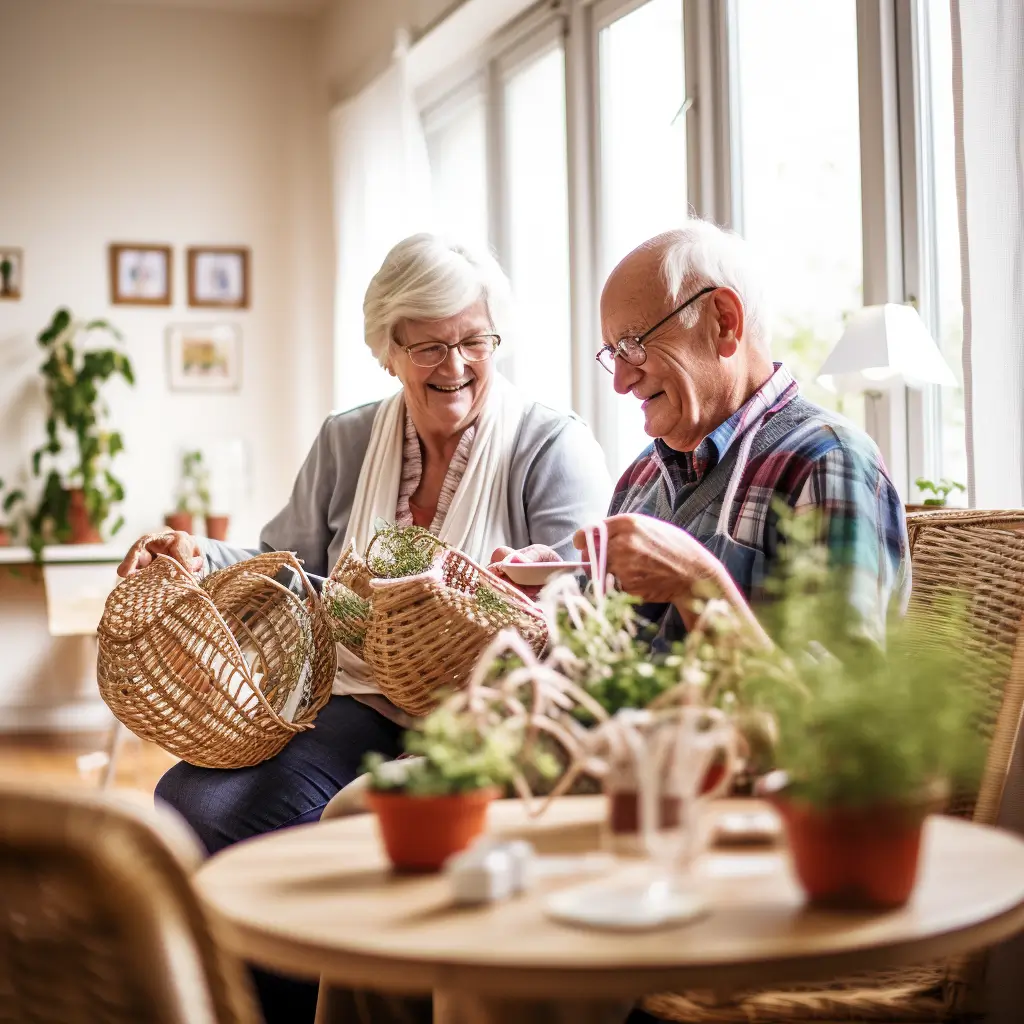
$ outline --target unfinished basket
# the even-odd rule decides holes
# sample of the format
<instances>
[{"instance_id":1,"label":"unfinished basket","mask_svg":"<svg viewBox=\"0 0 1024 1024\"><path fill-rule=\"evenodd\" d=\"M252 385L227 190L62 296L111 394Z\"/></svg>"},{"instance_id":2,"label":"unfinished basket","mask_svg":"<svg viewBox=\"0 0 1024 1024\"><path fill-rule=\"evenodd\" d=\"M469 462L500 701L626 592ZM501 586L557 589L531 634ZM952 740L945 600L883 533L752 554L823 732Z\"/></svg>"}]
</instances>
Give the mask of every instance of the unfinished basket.
<instances>
[{"instance_id":1,"label":"unfinished basket","mask_svg":"<svg viewBox=\"0 0 1024 1024\"><path fill-rule=\"evenodd\" d=\"M377 578L370 581L372 610L360 654L371 668L376 685L397 707L412 715L424 715L435 707L443 691L453 691L465 686L482 651L501 629L515 629L537 654L546 646L548 633L544 615L536 605L508 583L484 569L459 551L442 547L428 571L395 579Z\"/></svg>"},{"instance_id":2,"label":"unfinished basket","mask_svg":"<svg viewBox=\"0 0 1024 1024\"><path fill-rule=\"evenodd\" d=\"M350 544L342 553L330 575L323 583L321 593L333 639L357 656L362 657L363 644L371 613L370 597L371 593L369 572L365 563Z\"/></svg>"},{"instance_id":3,"label":"unfinished basket","mask_svg":"<svg viewBox=\"0 0 1024 1024\"><path fill-rule=\"evenodd\" d=\"M203 767L234 768L254 765L278 753L295 733L306 730L329 697L336 668L336 653L322 605L295 556L272 551L217 571L199 582L174 560L159 555L151 565L126 579L109 596L98 628L99 650L97 671L100 693L116 717L134 733L192 764ZM292 570L304 584L304 599L275 579L284 570Z\"/></svg>"}]
</instances>

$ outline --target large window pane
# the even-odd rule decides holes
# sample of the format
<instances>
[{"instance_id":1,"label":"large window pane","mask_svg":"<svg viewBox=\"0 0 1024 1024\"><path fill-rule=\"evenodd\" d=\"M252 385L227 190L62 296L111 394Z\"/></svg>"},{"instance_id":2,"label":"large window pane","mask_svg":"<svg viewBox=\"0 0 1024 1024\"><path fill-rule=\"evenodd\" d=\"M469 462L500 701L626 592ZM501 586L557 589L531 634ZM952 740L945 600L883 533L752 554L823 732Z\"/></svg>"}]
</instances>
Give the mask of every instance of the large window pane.
<instances>
[{"instance_id":1,"label":"large window pane","mask_svg":"<svg viewBox=\"0 0 1024 1024\"><path fill-rule=\"evenodd\" d=\"M508 372L531 396L556 408L568 409L571 404L571 364L567 174L564 69L564 51L558 45L508 76L504 85L504 105L507 200L506 212L508 267L518 307L518 320Z\"/></svg>"},{"instance_id":2,"label":"large window pane","mask_svg":"<svg viewBox=\"0 0 1024 1024\"><path fill-rule=\"evenodd\" d=\"M760 249L774 310L772 352L789 366L807 396L863 423L863 401L857 396L833 396L814 384L818 370L842 332L844 315L862 306L863 284L856 0L736 0L737 104L742 234Z\"/></svg>"},{"instance_id":3,"label":"large window pane","mask_svg":"<svg viewBox=\"0 0 1024 1024\"><path fill-rule=\"evenodd\" d=\"M931 265L931 294L928 308L922 311L929 320L946 360L958 379L962 381L963 312L961 302L960 250L955 176L950 9L948 4L925 1L920 7L922 18L922 45L927 47L928 80L922 84L929 94L925 110L931 121L925 128L924 137L931 151L924 154L925 166L931 164L933 206L930 233L932 250L925 258ZM967 470L965 434L964 395L962 387L941 389L941 450L938 462L940 475L966 484ZM965 504L961 497L955 503Z\"/></svg>"},{"instance_id":4,"label":"large window pane","mask_svg":"<svg viewBox=\"0 0 1024 1024\"><path fill-rule=\"evenodd\" d=\"M603 279L623 256L643 240L682 223L687 218L686 127L681 108L685 94L683 54L682 3L678 0L652 0L599 30L599 50L601 206L601 262ZM609 460L615 473L625 468L651 441L644 431L644 418L638 402L616 395L611 406L614 422ZM600 386L611 389L611 379L594 363L594 372L601 376Z\"/></svg>"},{"instance_id":5,"label":"large window pane","mask_svg":"<svg viewBox=\"0 0 1024 1024\"><path fill-rule=\"evenodd\" d=\"M434 213L439 228L455 238L477 246L486 246L488 238L487 184L485 97L482 89L459 99L456 104L432 113L426 120L426 138L430 164Z\"/></svg>"}]
</instances>

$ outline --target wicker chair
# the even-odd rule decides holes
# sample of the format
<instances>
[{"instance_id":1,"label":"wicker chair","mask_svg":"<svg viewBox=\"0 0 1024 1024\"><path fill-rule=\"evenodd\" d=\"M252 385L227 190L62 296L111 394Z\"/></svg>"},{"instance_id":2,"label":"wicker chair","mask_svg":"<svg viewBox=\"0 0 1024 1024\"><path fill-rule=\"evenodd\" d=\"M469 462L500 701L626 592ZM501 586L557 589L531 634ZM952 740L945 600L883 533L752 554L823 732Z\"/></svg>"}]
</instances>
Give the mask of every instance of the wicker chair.
<instances>
[{"instance_id":1,"label":"wicker chair","mask_svg":"<svg viewBox=\"0 0 1024 1024\"><path fill-rule=\"evenodd\" d=\"M241 964L223 953L190 885L189 874L202 857L186 827L168 812L140 811L109 796L80 793L73 795L4 783L0 785L0 1020L55 1024L255 1024L259 1019Z\"/></svg>"},{"instance_id":2,"label":"wicker chair","mask_svg":"<svg viewBox=\"0 0 1024 1024\"><path fill-rule=\"evenodd\" d=\"M999 670L984 694L980 726L990 746L979 792L957 796L948 812L985 824L997 823L1024 702L1024 515L1024 511L1004 512L945 510L908 516L914 584L910 610L954 589L968 600L972 627L964 643L994 659ZM851 1021L896 1023L951 1021L981 1011L980 990L984 956L879 975L840 979L828 986L802 986L784 990L737 993L725 1002L695 993L653 996L644 1002L645 1009L659 1018L691 1024L790 1024L801 1021Z\"/></svg>"}]
</instances>

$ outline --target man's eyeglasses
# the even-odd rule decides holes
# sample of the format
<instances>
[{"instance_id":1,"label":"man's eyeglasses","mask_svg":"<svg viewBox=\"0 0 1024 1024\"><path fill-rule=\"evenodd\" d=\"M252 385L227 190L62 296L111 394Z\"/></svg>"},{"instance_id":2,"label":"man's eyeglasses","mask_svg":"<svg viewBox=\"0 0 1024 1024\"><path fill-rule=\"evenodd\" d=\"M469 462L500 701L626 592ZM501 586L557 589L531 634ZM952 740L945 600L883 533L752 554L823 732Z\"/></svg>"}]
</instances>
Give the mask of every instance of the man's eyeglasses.
<instances>
[{"instance_id":1,"label":"man's eyeglasses","mask_svg":"<svg viewBox=\"0 0 1024 1024\"><path fill-rule=\"evenodd\" d=\"M412 363L423 368L438 366L446 360L451 349L458 349L463 360L470 363L477 363L485 361L490 358L500 343L500 336L496 334L487 334L470 337L454 344L439 342L428 342L407 346L395 343L399 348L407 354Z\"/></svg>"},{"instance_id":2,"label":"man's eyeglasses","mask_svg":"<svg viewBox=\"0 0 1024 1024\"><path fill-rule=\"evenodd\" d=\"M646 361L647 355L644 343L657 330L704 295L717 290L717 286L710 286L701 290L676 308L642 335L620 338L614 346L605 344L597 354L596 358L600 365L610 373L614 373L616 357L621 358L631 366L640 366Z\"/></svg>"}]
</instances>

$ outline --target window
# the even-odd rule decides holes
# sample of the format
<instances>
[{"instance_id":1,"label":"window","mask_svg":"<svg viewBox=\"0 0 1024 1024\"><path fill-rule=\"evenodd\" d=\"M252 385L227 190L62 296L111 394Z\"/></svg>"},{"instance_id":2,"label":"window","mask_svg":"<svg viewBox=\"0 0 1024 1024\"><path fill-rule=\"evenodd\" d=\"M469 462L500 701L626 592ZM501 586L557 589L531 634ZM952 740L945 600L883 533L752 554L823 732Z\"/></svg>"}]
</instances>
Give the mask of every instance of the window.
<instances>
[{"instance_id":1,"label":"window","mask_svg":"<svg viewBox=\"0 0 1024 1024\"><path fill-rule=\"evenodd\" d=\"M471 82L470 86L425 114L423 118L431 172L431 179L435 219L441 229L455 238L477 246L486 246L488 241L486 101L481 82Z\"/></svg>"},{"instance_id":2,"label":"window","mask_svg":"<svg viewBox=\"0 0 1024 1024\"><path fill-rule=\"evenodd\" d=\"M572 396L569 268L567 156L564 52L559 42L524 62L506 67L503 77L505 207L504 211L505 265L511 279L517 307L517 322L507 373L535 398L555 408L570 409Z\"/></svg>"},{"instance_id":3,"label":"window","mask_svg":"<svg viewBox=\"0 0 1024 1024\"><path fill-rule=\"evenodd\" d=\"M923 51L920 108L924 186L923 258L925 286L922 290L922 313L954 374L962 382L963 312L961 302L960 247L955 179L951 25L949 5L923 2L919 3L919 45ZM964 398L963 387L939 389L938 402L940 428L937 457L932 459L935 474L967 484Z\"/></svg>"},{"instance_id":4,"label":"window","mask_svg":"<svg viewBox=\"0 0 1024 1024\"><path fill-rule=\"evenodd\" d=\"M688 215L682 5L681 0L651 0L624 15L605 14L606 5L597 6L600 129L600 277L603 281L621 258L642 241L685 221ZM624 469L651 441L644 431L644 419L639 403L626 396L617 396L607 404L614 426L608 433L609 460L614 476ZM595 365L602 387L610 389L612 381Z\"/></svg>"}]
</instances>

